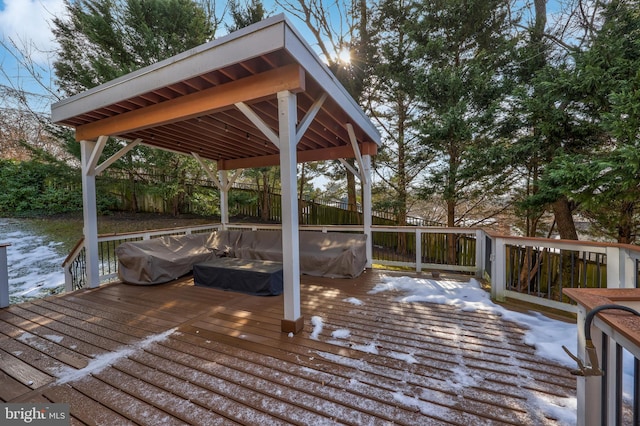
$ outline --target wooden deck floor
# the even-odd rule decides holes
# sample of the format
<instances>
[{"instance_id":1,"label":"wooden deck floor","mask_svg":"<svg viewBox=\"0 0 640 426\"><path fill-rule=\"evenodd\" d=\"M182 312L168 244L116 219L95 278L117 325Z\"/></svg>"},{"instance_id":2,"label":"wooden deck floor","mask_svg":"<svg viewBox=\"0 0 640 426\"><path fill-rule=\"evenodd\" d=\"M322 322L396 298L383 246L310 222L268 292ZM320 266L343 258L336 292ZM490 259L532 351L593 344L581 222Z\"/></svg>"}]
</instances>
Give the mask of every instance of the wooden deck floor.
<instances>
[{"instance_id":1,"label":"wooden deck floor","mask_svg":"<svg viewBox=\"0 0 640 426\"><path fill-rule=\"evenodd\" d=\"M478 425L493 424L557 424L549 413L543 413L540 402L575 396L575 379L563 368L535 357L533 349L523 343L523 327L489 314L464 312L450 306L421 303L399 303L393 293L366 293L387 274L370 270L357 279L345 280L302 277L304 331L292 337L280 332L282 297L258 297L194 286L191 278L153 287L115 284L0 309L0 400L7 402L65 402L71 405L72 424L144 424L155 425L190 424L306 424L394 424L417 425L442 424ZM323 318L323 331L314 340L312 316ZM331 337L335 330L349 330L349 338ZM363 302L360 306L349 301L350 296Z\"/></svg>"}]
</instances>

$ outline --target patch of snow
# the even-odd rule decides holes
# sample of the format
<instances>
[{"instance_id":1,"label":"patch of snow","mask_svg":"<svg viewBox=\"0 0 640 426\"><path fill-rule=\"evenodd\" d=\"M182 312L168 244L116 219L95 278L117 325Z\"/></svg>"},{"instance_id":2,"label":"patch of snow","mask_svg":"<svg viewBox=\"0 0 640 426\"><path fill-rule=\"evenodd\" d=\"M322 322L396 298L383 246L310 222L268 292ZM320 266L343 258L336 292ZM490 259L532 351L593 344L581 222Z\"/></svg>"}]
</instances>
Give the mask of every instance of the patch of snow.
<instances>
[{"instance_id":1,"label":"patch of snow","mask_svg":"<svg viewBox=\"0 0 640 426\"><path fill-rule=\"evenodd\" d=\"M537 398L534 398L534 403L538 408L542 412L547 416L557 419L558 424L563 425L572 425L576 424L577 400L576 398L561 398L541 395L537 395Z\"/></svg>"},{"instance_id":2,"label":"patch of snow","mask_svg":"<svg viewBox=\"0 0 640 426\"><path fill-rule=\"evenodd\" d=\"M137 351L144 349L154 343L167 339L176 329L174 328L158 334L150 336L136 344L131 346L125 347L117 351L103 354L96 357L89 362L87 366L79 370L71 367L66 367L60 370L56 384L62 384L82 378L90 374L98 372L108 367L116 362L120 359L128 357Z\"/></svg>"},{"instance_id":3,"label":"patch of snow","mask_svg":"<svg viewBox=\"0 0 640 426\"><path fill-rule=\"evenodd\" d=\"M318 335L322 332L323 326L323 319L319 316L312 316L311 321L311 322L313 326L313 330L311 335L310 338L314 340L318 340Z\"/></svg>"},{"instance_id":4,"label":"patch of snow","mask_svg":"<svg viewBox=\"0 0 640 426\"><path fill-rule=\"evenodd\" d=\"M404 361L408 363L413 364L418 362L416 358L414 358L411 354L395 352L396 351L392 351L387 354L391 357L398 360Z\"/></svg>"},{"instance_id":5,"label":"patch of snow","mask_svg":"<svg viewBox=\"0 0 640 426\"><path fill-rule=\"evenodd\" d=\"M56 343L60 343L64 338L63 336L55 335L44 335L43 337L47 338L47 339L52 341Z\"/></svg>"},{"instance_id":6,"label":"patch of snow","mask_svg":"<svg viewBox=\"0 0 640 426\"><path fill-rule=\"evenodd\" d=\"M551 319L537 312L520 313L508 310L492 302L488 293L481 288L479 282L473 279L467 282L406 277L386 277L384 281L376 285L369 293L374 294L391 291L399 294L396 300L402 303L413 303L418 302L451 305L465 312L480 312L500 316L503 320L515 322L526 330L523 342L535 348L536 355L551 360L568 367L575 368L575 364L562 349L564 345L573 353L577 353L577 328L575 324ZM558 419L558 423L571 425L576 424L577 398L563 398L543 397L534 393L528 399L537 410L547 416ZM477 383L483 377L474 377L463 365L452 370L453 376L447 379L447 388L453 391L470 387ZM404 395L401 391L392 394L396 401L423 411L427 406L430 411L433 405L416 398ZM624 363L625 398L629 398L632 393L632 361Z\"/></svg>"},{"instance_id":7,"label":"patch of snow","mask_svg":"<svg viewBox=\"0 0 640 426\"><path fill-rule=\"evenodd\" d=\"M414 408L418 410L423 414L438 418L442 418L443 419L447 418L447 410L443 407L421 400L415 397L408 396L403 393L398 391L392 393L393 399L402 405Z\"/></svg>"},{"instance_id":8,"label":"patch of snow","mask_svg":"<svg viewBox=\"0 0 640 426\"><path fill-rule=\"evenodd\" d=\"M455 391L463 389L472 387L476 385L478 381L474 375L470 374L468 369L459 366L452 369L454 377L452 379L448 379L447 383L451 389Z\"/></svg>"},{"instance_id":9,"label":"patch of snow","mask_svg":"<svg viewBox=\"0 0 640 426\"><path fill-rule=\"evenodd\" d=\"M547 318L538 312L521 313L510 311L492 302L488 293L481 288L479 282L473 278L467 282L462 282L450 280L437 280L407 277L387 277L385 281L377 285L369 293L374 294L386 291L396 291L404 294L396 299L403 303L421 302L452 305L467 312L474 311L480 311L500 316L505 320L515 322L527 329L525 343L535 347L537 355L553 360L569 367L575 367L574 362L567 356L562 348L563 344L575 354L577 346L577 325Z\"/></svg>"},{"instance_id":10,"label":"patch of snow","mask_svg":"<svg viewBox=\"0 0 640 426\"><path fill-rule=\"evenodd\" d=\"M354 349L359 351L368 353L376 355L379 353L375 342L371 342L365 345L357 345L355 344L351 346L353 350Z\"/></svg>"},{"instance_id":11,"label":"patch of snow","mask_svg":"<svg viewBox=\"0 0 640 426\"><path fill-rule=\"evenodd\" d=\"M363 305L363 302L360 300L354 297L350 297L346 299L344 299L344 301L358 306Z\"/></svg>"},{"instance_id":12,"label":"patch of snow","mask_svg":"<svg viewBox=\"0 0 640 426\"><path fill-rule=\"evenodd\" d=\"M64 271L59 267L66 257L61 251L62 244L57 242L49 242L43 237L32 233L21 225L20 221L11 219L0 219L0 242L8 242L12 245L7 247L7 262L10 266L8 271L9 293L13 303L22 302L60 292L64 287Z\"/></svg>"},{"instance_id":13,"label":"patch of snow","mask_svg":"<svg viewBox=\"0 0 640 426\"><path fill-rule=\"evenodd\" d=\"M331 334L332 337L336 339L347 339L351 336L350 331L351 330L345 329L337 329L339 330L334 330Z\"/></svg>"}]
</instances>

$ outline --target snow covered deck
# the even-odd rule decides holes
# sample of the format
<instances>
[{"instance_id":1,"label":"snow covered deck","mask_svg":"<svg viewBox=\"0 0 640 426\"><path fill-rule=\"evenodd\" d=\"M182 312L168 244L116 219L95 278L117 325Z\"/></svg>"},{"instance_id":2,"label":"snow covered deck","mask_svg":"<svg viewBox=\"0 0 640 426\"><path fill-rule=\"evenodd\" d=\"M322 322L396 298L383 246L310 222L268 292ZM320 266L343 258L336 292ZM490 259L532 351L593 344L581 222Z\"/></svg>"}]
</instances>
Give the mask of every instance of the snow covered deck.
<instances>
[{"instance_id":1,"label":"snow covered deck","mask_svg":"<svg viewBox=\"0 0 640 426\"><path fill-rule=\"evenodd\" d=\"M358 424L467 424L571 424L575 422L575 380L564 367L537 354L524 327L510 318L523 318L479 299L477 284L471 281L468 292L453 276L434 281L429 276L399 277L390 272L367 271L357 279L330 279L301 276L302 310L307 321L302 332L294 336L281 333L282 296L264 298L194 286L191 278L154 287L114 284L0 309L0 400L14 402L62 402L71 404L72 424ZM553 321L547 328L559 329L576 327ZM532 322L548 320L530 316Z\"/></svg>"}]
</instances>

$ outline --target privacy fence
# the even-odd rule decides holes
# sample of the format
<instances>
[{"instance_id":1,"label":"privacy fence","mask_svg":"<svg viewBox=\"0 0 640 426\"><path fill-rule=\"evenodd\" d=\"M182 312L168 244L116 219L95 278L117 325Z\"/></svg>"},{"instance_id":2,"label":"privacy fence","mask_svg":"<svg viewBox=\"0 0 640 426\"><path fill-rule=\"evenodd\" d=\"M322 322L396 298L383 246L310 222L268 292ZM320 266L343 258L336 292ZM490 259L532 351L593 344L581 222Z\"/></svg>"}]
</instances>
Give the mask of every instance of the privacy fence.
<instances>
[{"instance_id":1,"label":"privacy fence","mask_svg":"<svg viewBox=\"0 0 640 426\"><path fill-rule=\"evenodd\" d=\"M176 209L178 213L212 215L219 214L219 197L218 190L210 181L199 179L184 179L178 184L169 180L163 175L138 174L128 177L121 174L100 177L102 191L109 193L113 202L112 209L125 211L129 210L158 213L174 213ZM255 218L265 222L280 223L282 216L281 193L276 189L270 188L266 190L258 185L245 183L235 183L229 194L229 210L231 216ZM318 199L299 199L299 216L301 224L312 225L363 224L361 205L354 210L349 209L346 200ZM386 225L398 225L398 215L393 210L373 210L373 224ZM408 215L405 225L422 226L441 226L438 222Z\"/></svg>"}]
</instances>

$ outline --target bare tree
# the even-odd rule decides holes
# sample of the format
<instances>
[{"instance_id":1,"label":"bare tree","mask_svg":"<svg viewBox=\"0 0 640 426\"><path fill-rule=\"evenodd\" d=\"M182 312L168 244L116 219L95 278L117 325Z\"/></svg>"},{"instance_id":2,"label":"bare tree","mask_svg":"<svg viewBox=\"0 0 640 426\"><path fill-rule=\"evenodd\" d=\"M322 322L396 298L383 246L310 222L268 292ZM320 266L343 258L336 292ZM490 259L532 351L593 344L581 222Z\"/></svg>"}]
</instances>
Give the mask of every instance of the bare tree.
<instances>
[{"instance_id":1,"label":"bare tree","mask_svg":"<svg viewBox=\"0 0 640 426\"><path fill-rule=\"evenodd\" d=\"M360 100L365 81L364 76L369 63L370 49L368 30L368 13L369 7L366 0L334 0L329 2L320 0L276 0L276 4L296 17L306 25L315 38L315 43L329 68L348 91L355 100ZM348 208L353 211L357 210L357 194L355 177L344 166L336 165L342 169L339 175L346 175L347 185ZM347 162L354 166L353 158ZM348 59L344 58L348 52Z\"/></svg>"}]
</instances>

